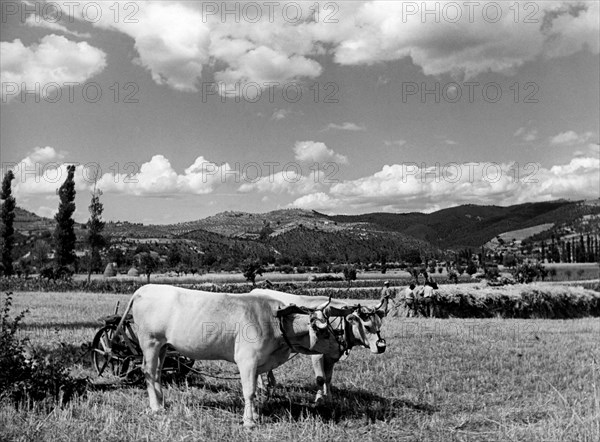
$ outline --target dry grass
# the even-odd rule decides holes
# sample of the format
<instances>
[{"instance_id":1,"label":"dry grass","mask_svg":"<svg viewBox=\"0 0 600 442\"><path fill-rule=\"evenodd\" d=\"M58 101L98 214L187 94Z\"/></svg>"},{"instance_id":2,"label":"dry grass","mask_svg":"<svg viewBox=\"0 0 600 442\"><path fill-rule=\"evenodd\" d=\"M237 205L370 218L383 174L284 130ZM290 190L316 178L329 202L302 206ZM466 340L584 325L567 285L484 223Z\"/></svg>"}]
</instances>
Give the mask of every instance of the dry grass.
<instances>
[{"instance_id":1,"label":"dry grass","mask_svg":"<svg viewBox=\"0 0 600 442\"><path fill-rule=\"evenodd\" d=\"M364 349L354 350L348 360L338 364L334 377L334 403L316 408L311 404L315 389L310 361L307 357L297 357L275 372L281 385L272 399L262 401L262 422L257 430L246 432L241 427L242 405L240 382L191 376L186 384L170 386L167 391L168 410L157 414L148 413L146 393L144 389L109 384L90 390L86 395L49 414L16 409L3 403L0 407L0 440L46 441L79 440L318 440L481 441L600 441L599 323L597 319L559 320L457 320L388 318L384 324L384 336L388 342L388 351L382 355L371 355ZM31 310L24 333L35 343L76 353L80 344L91 340L98 325L93 319L112 312L116 300L126 301L128 296L79 293L20 293L15 295L16 310L27 307ZM211 373L217 370L236 371L232 364L202 362L200 369ZM96 380L88 361L80 361L73 366L76 374Z\"/></svg>"}]
</instances>

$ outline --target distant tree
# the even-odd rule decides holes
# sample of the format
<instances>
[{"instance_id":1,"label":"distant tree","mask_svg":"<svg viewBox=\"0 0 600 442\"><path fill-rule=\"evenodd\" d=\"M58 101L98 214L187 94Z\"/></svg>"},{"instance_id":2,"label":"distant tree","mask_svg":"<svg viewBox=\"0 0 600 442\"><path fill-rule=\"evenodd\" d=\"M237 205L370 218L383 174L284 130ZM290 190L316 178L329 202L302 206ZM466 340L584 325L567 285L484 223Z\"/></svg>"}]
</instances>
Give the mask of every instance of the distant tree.
<instances>
[{"instance_id":1,"label":"distant tree","mask_svg":"<svg viewBox=\"0 0 600 442\"><path fill-rule=\"evenodd\" d=\"M536 279L545 277L545 269L541 266L534 266L526 263L518 266L513 270L513 275L517 282L522 283L530 283Z\"/></svg>"},{"instance_id":2,"label":"distant tree","mask_svg":"<svg viewBox=\"0 0 600 442\"><path fill-rule=\"evenodd\" d=\"M343 273L344 277L344 278L350 285L351 281L353 281L357 279L357 273L356 268L352 267L344 267Z\"/></svg>"},{"instance_id":3,"label":"distant tree","mask_svg":"<svg viewBox=\"0 0 600 442\"><path fill-rule=\"evenodd\" d=\"M11 184L14 177L12 170L8 170L3 179L0 198L3 202L0 217L2 222L1 231L2 244L1 259L3 274L9 276L13 274L12 256L15 238L14 237L14 225L16 201L12 194Z\"/></svg>"},{"instance_id":4,"label":"distant tree","mask_svg":"<svg viewBox=\"0 0 600 442\"><path fill-rule=\"evenodd\" d=\"M388 269L387 262L387 257L385 253L382 253L381 256L381 273L384 274L387 272L387 267Z\"/></svg>"},{"instance_id":5,"label":"distant tree","mask_svg":"<svg viewBox=\"0 0 600 442\"><path fill-rule=\"evenodd\" d=\"M120 267L126 264L127 264L127 259L125 255L121 249L117 247L110 247L107 253L108 262L112 262L116 263L117 267ZM133 262L129 262L130 265Z\"/></svg>"},{"instance_id":6,"label":"distant tree","mask_svg":"<svg viewBox=\"0 0 600 442\"><path fill-rule=\"evenodd\" d=\"M586 270L579 268L581 269L576 270L578 271L576 272L578 277L581 278L583 275L585 271Z\"/></svg>"},{"instance_id":7,"label":"distant tree","mask_svg":"<svg viewBox=\"0 0 600 442\"><path fill-rule=\"evenodd\" d=\"M476 273L477 273L477 267L473 261L469 261L465 270L467 274L472 275Z\"/></svg>"},{"instance_id":8,"label":"distant tree","mask_svg":"<svg viewBox=\"0 0 600 442\"><path fill-rule=\"evenodd\" d=\"M47 242L41 239L35 241L32 251L33 262L39 271L46 266L49 261L48 255L51 251L51 248Z\"/></svg>"},{"instance_id":9,"label":"distant tree","mask_svg":"<svg viewBox=\"0 0 600 442\"><path fill-rule=\"evenodd\" d=\"M456 271L452 270L451 269L448 273L448 277L449 281L454 283L455 284L459 283L458 282L458 275Z\"/></svg>"},{"instance_id":10,"label":"distant tree","mask_svg":"<svg viewBox=\"0 0 600 442\"><path fill-rule=\"evenodd\" d=\"M140 269L147 277L147 283L150 283L150 276L158 267L158 263L156 259L152 255L150 252L144 252L140 254Z\"/></svg>"},{"instance_id":11,"label":"distant tree","mask_svg":"<svg viewBox=\"0 0 600 442\"><path fill-rule=\"evenodd\" d=\"M178 249L174 244L169 250L167 257L167 263L169 268L172 269L176 269L181 262L182 262L182 258L181 254Z\"/></svg>"},{"instance_id":12,"label":"distant tree","mask_svg":"<svg viewBox=\"0 0 600 442\"><path fill-rule=\"evenodd\" d=\"M412 266L418 265L422 263L422 261L419 250L413 249L409 249L402 253L401 256L402 260L403 260L407 263Z\"/></svg>"},{"instance_id":13,"label":"distant tree","mask_svg":"<svg viewBox=\"0 0 600 442\"><path fill-rule=\"evenodd\" d=\"M485 279L493 281L497 279L499 276L499 272L498 268L494 267L487 267L484 275Z\"/></svg>"},{"instance_id":14,"label":"distant tree","mask_svg":"<svg viewBox=\"0 0 600 442\"><path fill-rule=\"evenodd\" d=\"M243 275L245 279L255 285L255 280L258 275L262 275L266 270L261 266L259 262L255 261L251 261L246 263L243 268Z\"/></svg>"},{"instance_id":15,"label":"distant tree","mask_svg":"<svg viewBox=\"0 0 600 442\"><path fill-rule=\"evenodd\" d=\"M102 193L98 188L97 190L94 184L94 189L92 194L91 203L89 207L90 217L86 224L87 228L87 243L90 249L90 255L88 265L88 284L90 283L92 271L97 268L101 268L102 263L101 259L100 252L108 243L102 233L106 224L102 219L103 206L99 198Z\"/></svg>"},{"instance_id":16,"label":"distant tree","mask_svg":"<svg viewBox=\"0 0 600 442\"><path fill-rule=\"evenodd\" d=\"M517 264L517 260L514 254L508 253L504 255L503 260L502 262L505 267L511 268L516 266Z\"/></svg>"},{"instance_id":17,"label":"distant tree","mask_svg":"<svg viewBox=\"0 0 600 442\"><path fill-rule=\"evenodd\" d=\"M551 279L554 279L556 277L557 273L556 269L554 268L550 268L548 272L549 272L549 277L550 275Z\"/></svg>"},{"instance_id":18,"label":"distant tree","mask_svg":"<svg viewBox=\"0 0 600 442\"><path fill-rule=\"evenodd\" d=\"M72 217L76 207L74 202L76 193L74 180L75 168L74 164L67 167L67 177L65 181L58 190L58 194L60 199L58 212L55 216L56 224L54 235L56 254L56 264L60 267L74 264L76 257L74 251L75 250L76 236L74 230L74 221Z\"/></svg>"},{"instance_id":19,"label":"distant tree","mask_svg":"<svg viewBox=\"0 0 600 442\"><path fill-rule=\"evenodd\" d=\"M567 277L567 279L571 280L570 279L572 275L572 271L570 269L566 269L564 272Z\"/></svg>"}]
</instances>

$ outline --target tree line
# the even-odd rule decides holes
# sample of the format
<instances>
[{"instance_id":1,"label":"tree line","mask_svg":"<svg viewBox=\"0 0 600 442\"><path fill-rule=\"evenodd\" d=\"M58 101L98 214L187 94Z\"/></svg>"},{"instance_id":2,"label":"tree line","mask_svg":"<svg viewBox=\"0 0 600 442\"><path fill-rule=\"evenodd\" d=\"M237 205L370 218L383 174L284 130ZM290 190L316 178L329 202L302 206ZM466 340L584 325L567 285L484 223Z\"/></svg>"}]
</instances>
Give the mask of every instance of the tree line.
<instances>
[{"instance_id":1,"label":"tree line","mask_svg":"<svg viewBox=\"0 0 600 442\"><path fill-rule=\"evenodd\" d=\"M73 216L76 208L75 203L75 166L70 164L67 168L67 178L57 190L59 200L58 211L54 218L56 225L51 240L54 247L54 265L42 267L51 251L50 247L44 242L37 242L32 252L41 265L39 271L41 276L53 279L71 276L77 268L77 257L75 253L77 237L75 231L75 223ZM15 178L13 173L10 169L3 178L0 196L2 207L0 218L2 222L0 234L2 241L2 260L0 264L0 274L9 277L20 271L13 266L14 259L15 233L14 225L16 202L15 198L12 194L12 182ZM86 224L86 243L89 249L89 256L87 262L88 282L95 264L101 261L100 252L108 243L103 234L105 223L102 219L103 206L100 200L101 191L94 186L89 207L90 217Z\"/></svg>"}]
</instances>

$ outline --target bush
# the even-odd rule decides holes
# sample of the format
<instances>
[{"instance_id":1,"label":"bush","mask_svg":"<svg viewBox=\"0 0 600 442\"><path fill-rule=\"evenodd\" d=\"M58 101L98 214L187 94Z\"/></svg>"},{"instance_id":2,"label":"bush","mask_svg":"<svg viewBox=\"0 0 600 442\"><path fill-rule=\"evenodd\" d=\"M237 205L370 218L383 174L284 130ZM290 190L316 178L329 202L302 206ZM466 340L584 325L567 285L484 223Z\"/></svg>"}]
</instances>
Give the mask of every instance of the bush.
<instances>
[{"instance_id":1,"label":"bush","mask_svg":"<svg viewBox=\"0 0 600 442\"><path fill-rule=\"evenodd\" d=\"M466 269L466 273L470 275L477 273L477 267L473 261L469 261L469 262Z\"/></svg>"},{"instance_id":2,"label":"bush","mask_svg":"<svg viewBox=\"0 0 600 442\"><path fill-rule=\"evenodd\" d=\"M516 280L520 283L529 283L535 280L543 280L548 276L548 271L540 264L533 265L529 264L522 264L515 268L513 275Z\"/></svg>"},{"instance_id":3,"label":"bush","mask_svg":"<svg viewBox=\"0 0 600 442\"><path fill-rule=\"evenodd\" d=\"M350 283L352 281L356 280L357 276L357 272L355 268L353 267L345 267L343 271L344 279Z\"/></svg>"},{"instance_id":4,"label":"bush","mask_svg":"<svg viewBox=\"0 0 600 442\"><path fill-rule=\"evenodd\" d=\"M13 319L9 318L12 305L12 293L8 292L6 296L0 321L0 399L12 402L15 406L40 407L49 410L56 403L62 404L70 400L75 394L84 394L87 384L87 379L76 379L70 376L66 357L59 355L53 357L49 355L43 358L37 356L26 340L17 338L16 334L27 311L23 311Z\"/></svg>"},{"instance_id":5,"label":"bush","mask_svg":"<svg viewBox=\"0 0 600 442\"><path fill-rule=\"evenodd\" d=\"M499 276L499 271L497 267L487 267L484 276L487 279L492 281L497 279Z\"/></svg>"},{"instance_id":6,"label":"bush","mask_svg":"<svg viewBox=\"0 0 600 442\"><path fill-rule=\"evenodd\" d=\"M458 274L456 271L452 270L451 269L448 273L448 277L449 281L454 283L455 284L459 283L458 282Z\"/></svg>"}]
</instances>

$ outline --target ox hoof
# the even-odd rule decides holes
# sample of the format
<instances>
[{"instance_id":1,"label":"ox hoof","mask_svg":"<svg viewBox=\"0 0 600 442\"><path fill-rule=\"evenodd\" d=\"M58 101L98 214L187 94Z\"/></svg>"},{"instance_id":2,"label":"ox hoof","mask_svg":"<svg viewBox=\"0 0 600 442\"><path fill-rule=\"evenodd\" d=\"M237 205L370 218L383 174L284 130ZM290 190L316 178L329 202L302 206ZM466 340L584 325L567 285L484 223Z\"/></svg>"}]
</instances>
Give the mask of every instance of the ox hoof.
<instances>
[{"instance_id":1,"label":"ox hoof","mask_svg":"<svg viewBox=\"0 0 600 442\"><path fill-rule=\"evenodd\" d=\"M244 421L243 426L245 430L251 430L255 428L256 428L256 423L252 421Z\"/></svg>"}]
</instances>

